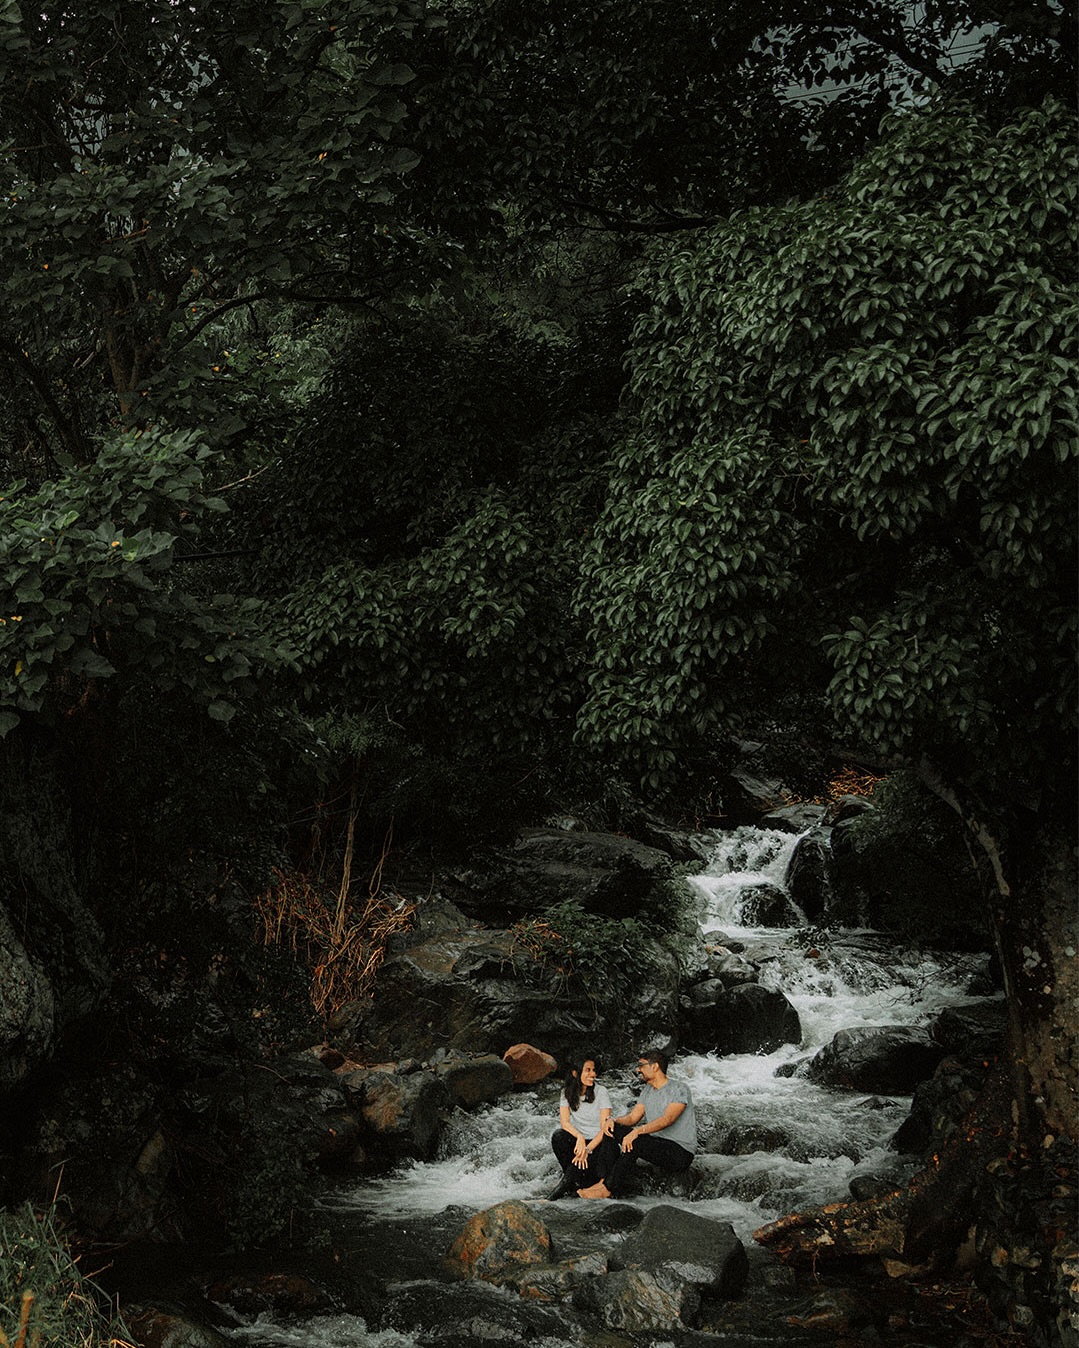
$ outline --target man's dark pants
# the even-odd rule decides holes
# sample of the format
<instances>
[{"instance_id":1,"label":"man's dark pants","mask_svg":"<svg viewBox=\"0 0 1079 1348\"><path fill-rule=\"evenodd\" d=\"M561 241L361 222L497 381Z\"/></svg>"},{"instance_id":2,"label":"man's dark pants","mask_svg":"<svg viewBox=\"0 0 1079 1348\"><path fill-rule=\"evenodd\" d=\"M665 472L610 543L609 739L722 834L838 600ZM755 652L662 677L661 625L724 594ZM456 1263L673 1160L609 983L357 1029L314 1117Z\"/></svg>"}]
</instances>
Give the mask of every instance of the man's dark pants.
<instances>
[{"instance_id":1,"label":"man's dark pants","mask_svg":"<svg viewBox=\"0 0 1079 1348\"><path fill-rule=\"evenodd\" d=\"M621 1152L621 1141L632 1129L624 1125L614 1124L614 1140L619 1149L618 1158L605 1176L605 1182L612 1195L616 1196L624 1191L633 1173L638 1158L675 1173L683 1172L689 1168L693 1160L693 1153L679 1144L656 1134L638 1135L630 1152Z\"/></svg>"}]
</instances>

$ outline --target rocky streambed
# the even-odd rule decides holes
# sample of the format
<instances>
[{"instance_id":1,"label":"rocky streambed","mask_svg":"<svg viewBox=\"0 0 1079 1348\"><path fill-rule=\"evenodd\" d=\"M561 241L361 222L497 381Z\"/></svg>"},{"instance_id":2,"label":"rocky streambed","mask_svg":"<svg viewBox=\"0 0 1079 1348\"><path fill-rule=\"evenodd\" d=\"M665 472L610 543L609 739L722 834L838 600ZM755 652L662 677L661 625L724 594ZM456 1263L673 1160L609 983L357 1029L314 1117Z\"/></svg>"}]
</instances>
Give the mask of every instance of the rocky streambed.
<instances>
[{"instance_id":1,"label":"rocky streambed","mask_svg":"<svg viewBox=\"0 0 1079 1348\"><path fill-rule=\"evenodd\" d=\"M528 987L515 999L512 938L441 897L388 962L377 998L340 1016L334 1043L313 1046L280 1075L319 1102L325 1180L302 1217L303 1239L271 1254L198 1257L190 1243L179 1249L133 1245L117 1252L110 1278L127 1303L183 1312L180 1321L158 1321L169 1348L233 1342L313 1348L445 1345L535 1341L550 1346L721 1342L728 1345L836 1341L934 1345L982 1342L990 1326L935 1274L883 1267L795 1273L754 1239L754 1232L791 1210L888 1191L910 1176L960 1119L998 1045L1002 1010L982 954L903 948L865 928L823 930L793 898L790 866L805 832L753 828L693 841L703 854L691 878L700 946L689 968L653 967L640 1005L622 1009ZM665 1035L697 1100L702 1149L690 1172L676 1180L643 1174L641 1192L625 1203L548 1199L557 1176L548 1140L557 1114L558 1074L542 1075L543 1050L564 1062L574 1051L596 1052L619 1112L632 1099L631 1036ZM581 885L580 864L590 840L576 838L545 882ZM592 903L613 905L617 889L593 874ZM403 1042L412 1054L372 1061L371 1049ZM527 1067L510 1052L509 1038L533 1044ZM626 858L626 842L601 844ZM482 1255L462 1260L461 1242Z\"/></svg>"}]
</instances>

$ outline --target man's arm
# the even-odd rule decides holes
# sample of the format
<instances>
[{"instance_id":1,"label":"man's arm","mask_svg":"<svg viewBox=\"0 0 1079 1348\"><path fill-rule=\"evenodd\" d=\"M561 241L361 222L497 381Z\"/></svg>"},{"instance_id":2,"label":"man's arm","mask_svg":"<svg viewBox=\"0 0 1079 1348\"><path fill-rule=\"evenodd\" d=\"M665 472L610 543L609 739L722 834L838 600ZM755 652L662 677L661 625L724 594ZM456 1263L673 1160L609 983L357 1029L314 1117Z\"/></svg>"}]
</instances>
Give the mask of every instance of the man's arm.
<instances>
[{"instance_id":1,"label":"man's arm","mask_svg":"<svg viewBox=\"0 0 1079 1348\"><path fill-rule=\"evenodd\" d=\"M626 1114L614 1120L615 1124L631 1127L644 1117L645 1111L643 1103L639 1099Z\"/></svg>"},{"instance_id":2,"label":"man's arm","mask_svg":"<svg viewBox=\"0 0 1079 1348\"><path fill-rule=\"evenodd\" d=\"M660 1132L671 1125L679 1118L686 1108L686 1102L671 1102L666 1107L662 1115L651 1122L633 1127L622 1140L621 1149L626 1152L632 1151L634 1142L637 1136ZM642 1105L637 1119L645 1112ZM630 1116L625 1121L636 1123Z\"/></svg>"}]
</instances>

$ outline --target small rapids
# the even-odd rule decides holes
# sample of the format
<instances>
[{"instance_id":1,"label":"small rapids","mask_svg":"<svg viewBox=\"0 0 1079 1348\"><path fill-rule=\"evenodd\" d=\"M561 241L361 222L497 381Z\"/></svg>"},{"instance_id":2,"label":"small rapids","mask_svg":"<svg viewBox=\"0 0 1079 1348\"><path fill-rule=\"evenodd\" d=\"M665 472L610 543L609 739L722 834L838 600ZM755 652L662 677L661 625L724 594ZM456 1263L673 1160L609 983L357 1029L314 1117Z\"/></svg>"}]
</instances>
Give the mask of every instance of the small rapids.
<instances>
[{"instance_id":1,"label":"small rapids","mask_svg":"<svg viewBox=\"0 0 1079 1348\"><path fill-rule=\"evenodd\" d=\"M730 1224L748 1246L754 1229L786 1213L848 1197L850 1180L859 1173L887 1173L898 1184L914 1169L888 1145L909 1110L910 1099L827 1089L804 1078L798 1070L841 1029L880 1024L922 1026L950 1007L978 1000L967 991L986 965L986 956L908 950L869 930L760 927L744 922L744 895L765 885L784 890L785 871L798 839L789 833L746 826L715 837L707 867L690 881L702 904L701 936L706 943L727 937L761 968L760 982L783 993L798 1010L803 1041L768 1054L684 1054L672 1064L671 1072L690 1082L697 1108L700 1149L686 1196L639 1196L636 1204L673 1203ZM408 1164L388 1176L341 1187L321 1200L328 1215L352 1214L385 1226L388 1241L394 1224L456 1210L458 1230L470 1214L507 1199L544 1200L559 1178L549 1139L557 1121L558 1082L546 1082L534 1093L514 1095L476 1113L459 1112L444 1130L435 1160ZM411 1348L416 1339L393 1331L368 1331L361 1319L344 1315L287 1327L264 1321L229 1331L237 1341L294 1348ZM619 1114L630 1108L637 1089L632 1071L601 1072Z\"/></svg>"}]
</instances>

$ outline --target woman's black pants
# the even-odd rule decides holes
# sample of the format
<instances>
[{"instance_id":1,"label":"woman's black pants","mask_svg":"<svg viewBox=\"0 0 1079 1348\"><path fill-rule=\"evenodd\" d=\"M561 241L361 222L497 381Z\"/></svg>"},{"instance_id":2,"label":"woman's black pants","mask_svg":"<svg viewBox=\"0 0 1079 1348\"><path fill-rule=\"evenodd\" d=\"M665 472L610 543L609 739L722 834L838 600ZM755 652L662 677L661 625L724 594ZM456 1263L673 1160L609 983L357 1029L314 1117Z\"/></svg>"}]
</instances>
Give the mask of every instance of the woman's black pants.
<instances>
[{"instance_id":1,"label":"woman's black pants","mask_svg":"<svg viewBox=\"0 0 1079 1348\"><path fill-rule=\"evenodd\" d=\"M587 1158L587 1167L581 1168L572 1163L577 1139L572 1134L559 1127L551 1136L552 1149L565 1176L571 1180L574 1189L589 1187L605 1177L618 1158L617 1148L611 1137L605 1137Z\"/></svg>"}]
</instances>

